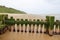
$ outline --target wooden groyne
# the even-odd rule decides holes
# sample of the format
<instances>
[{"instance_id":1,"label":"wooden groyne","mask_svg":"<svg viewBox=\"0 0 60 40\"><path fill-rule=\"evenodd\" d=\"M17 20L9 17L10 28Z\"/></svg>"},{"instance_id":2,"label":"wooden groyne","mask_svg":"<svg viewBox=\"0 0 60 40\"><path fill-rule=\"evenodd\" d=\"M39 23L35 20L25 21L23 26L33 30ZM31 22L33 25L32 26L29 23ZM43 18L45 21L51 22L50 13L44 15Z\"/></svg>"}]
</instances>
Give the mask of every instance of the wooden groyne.
<instances>
[{"instance_id":1,"label":"wooden groyne","mask_svg":"<svg viewBox=\"0 0 60 40\"><path fill-rule=\"evenodd\" d=\"M56 20L55 22L55 17L53 16L46 16L46 19L45 20L41 19L32 19L34 20L30 19L26 19L20 18L22 19L18 18L18 19L13 18L13 17L12 15L9 19L8 17L7 13L6 15L2 15L1 21L4 22L0 24L4 24L2 25L6 24L4 25L7 26L8 30L11 31L15 32L15 31L20 32L24 32L28 33L26 32L33 33L43 33L51 35L50 36L54 34L60 34L60 20ZM0 14L0 16L1 16L1 15Z\"/></svg>"}]
</instances>

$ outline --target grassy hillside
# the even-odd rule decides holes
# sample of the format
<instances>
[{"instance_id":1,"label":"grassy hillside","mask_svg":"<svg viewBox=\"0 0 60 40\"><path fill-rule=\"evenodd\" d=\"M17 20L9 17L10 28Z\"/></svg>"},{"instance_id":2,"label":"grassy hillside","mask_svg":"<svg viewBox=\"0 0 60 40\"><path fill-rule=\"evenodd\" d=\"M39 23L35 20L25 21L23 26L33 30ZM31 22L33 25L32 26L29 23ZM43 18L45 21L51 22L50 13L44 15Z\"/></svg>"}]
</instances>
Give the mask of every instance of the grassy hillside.
<instances>
[{"instance_id":1,"label":"grassy hillside","mask_svg":"<svg viewBox=\"0 0 60 40\"><path fill-rule=\"evenodd\" d=\"M9 8L4 6L0 6L0 13L20 13L24 14L25 12L14 9L13 8Z\"/></svg>"}]
</instances>

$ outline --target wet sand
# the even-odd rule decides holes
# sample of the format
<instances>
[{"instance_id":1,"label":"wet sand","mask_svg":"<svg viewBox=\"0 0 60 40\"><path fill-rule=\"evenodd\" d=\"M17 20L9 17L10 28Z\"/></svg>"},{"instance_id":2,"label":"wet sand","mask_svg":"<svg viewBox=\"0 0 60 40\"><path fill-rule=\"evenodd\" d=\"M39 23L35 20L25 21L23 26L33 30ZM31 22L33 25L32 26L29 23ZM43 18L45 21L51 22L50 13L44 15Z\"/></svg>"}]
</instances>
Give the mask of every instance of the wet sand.
<instances>
[{"instance_id":1,"label":"wet sand","mask_svg":"<svg viewBox=\"0 0 60 40\"><path fill-rule=\"evenodd\" d=\"M1 35L0 36L0 40L60 40L60 35L55 35L50 37L49 35L45 34L41 33L43 34L39 33L26 33L22 32L24 33L18 32L11 32L7 31L5 34Z\"/></svg>"}]
</instances>

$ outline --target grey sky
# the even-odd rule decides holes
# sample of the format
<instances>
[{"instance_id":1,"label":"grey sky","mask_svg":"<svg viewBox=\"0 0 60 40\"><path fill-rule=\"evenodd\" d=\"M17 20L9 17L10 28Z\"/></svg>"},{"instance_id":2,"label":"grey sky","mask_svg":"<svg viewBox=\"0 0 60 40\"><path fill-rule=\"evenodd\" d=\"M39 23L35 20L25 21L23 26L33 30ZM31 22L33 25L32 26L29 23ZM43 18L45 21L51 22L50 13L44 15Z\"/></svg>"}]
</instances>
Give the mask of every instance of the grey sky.
<instances>
[{"instance_id":1,"label":"grey sky","mask_svg":"<svg viewBox=\"0 0 60 40\"><path fill-rule=\"evenodd\" d=\"M8 7L10 7L20 10L24 11L28 13L35 14L43 14L43 13L47 14L48 12L48 14L53 13L58 13L59 15L60 11L60 0L0 0L0 5L4 5Z\"/></svg>"}]
</instances>

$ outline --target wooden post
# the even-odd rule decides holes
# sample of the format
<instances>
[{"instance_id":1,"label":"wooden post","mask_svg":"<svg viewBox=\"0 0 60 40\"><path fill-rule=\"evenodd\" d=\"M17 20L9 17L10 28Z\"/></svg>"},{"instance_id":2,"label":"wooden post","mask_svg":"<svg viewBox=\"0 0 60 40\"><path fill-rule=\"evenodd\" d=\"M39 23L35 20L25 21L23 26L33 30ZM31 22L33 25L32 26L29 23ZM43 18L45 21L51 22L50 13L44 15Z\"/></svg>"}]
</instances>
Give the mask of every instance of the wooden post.
<instances>
[{"instance_id":1,"label":"wooden post","mask_svg":"<svg viewBox=\"0 0 60 40\"><path fill-rule=\"evenodd\" d=\"M19 32L19 28L20 20L18 19L16 20L17 28L17 32Z\"/></svg>"},{"instance_id":2,"label":"wooden post","mask_svg":"<svg viewBox=\"0 0 60 40\"><path fill-rule=\"evenodd\" d=\"M35 23L36 20L34 18L32 23L33 25L33 29L32 33L34 33Z\"/></svg>"},{"instance_id":3,"label":"wooden post","mask_svg":"<svg viewBox=\"0 0 60 40\"><path fill-rule=\"evenodd\" d=\"M29 23L29 33L31 33L31 26L32 22L30 18Z\"/></svg>"},{"instance_id":4,"label":"wooden post","mask_svg":"<svg viewBox=\"0 0 60 40\"><path fill-rule=\"evenodd\" d=\"M28 19L25 19L25 23L24 21L25 25L25 32L27 32L27 31Z\"/></svg>"},{"instance_id":5,"label":"wooden post","mask_svg":"<svg viewBox=\"0 0 60 40\"><path fill-rule=\"evenodd\" d=\"M42 33L43 21L42 19L40 25L41 25L40 29L40 33Z\"/></svg>"},{"instance_id":6,"label":"wooden post","mask_svg":"<svg viewBox=\"0 0 60 40\"><path fill-rule=\"evenodd\" d=\"M49 16L49 35L52 36L53 34L54 22L54 16Z\"/></svg>"},{"instance_id":7,"label":"wooden post","mask_svg":"<svg viewBox=\"0 0 60 40\"><path fill-rule=\"evenodd\" d=\"M23 28L24 20L22 18L20 22L21 26L21 32L23 32Z\"/></svg>"},{"instance_id":8,"label":"wooden post","mask_svg":"<svg viewBox=\"0 0 60 40\"><path fill-rule=\"evenodd\" d=\"M60 34L60 20L59 22L59 36Z\"/></svg>"}]
</instances>

